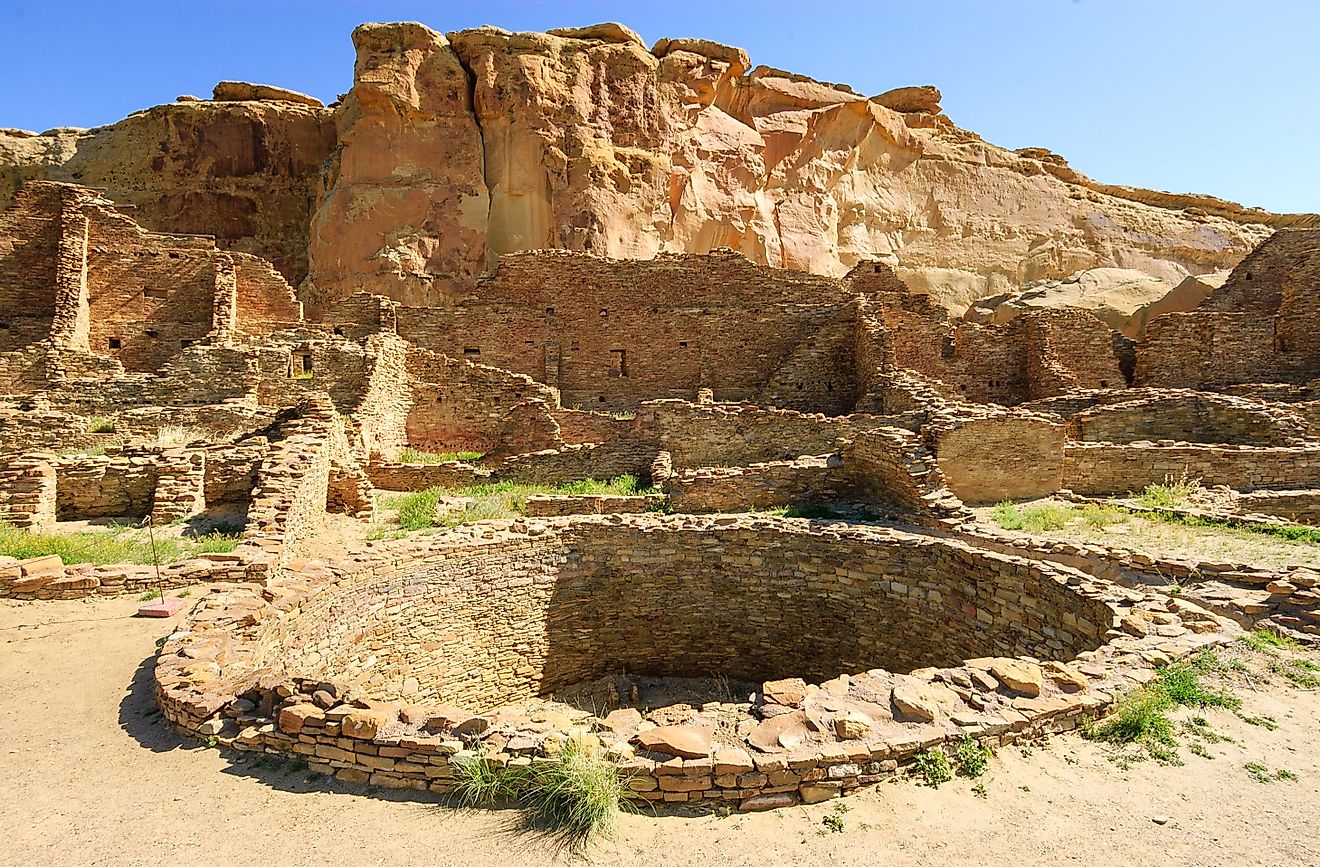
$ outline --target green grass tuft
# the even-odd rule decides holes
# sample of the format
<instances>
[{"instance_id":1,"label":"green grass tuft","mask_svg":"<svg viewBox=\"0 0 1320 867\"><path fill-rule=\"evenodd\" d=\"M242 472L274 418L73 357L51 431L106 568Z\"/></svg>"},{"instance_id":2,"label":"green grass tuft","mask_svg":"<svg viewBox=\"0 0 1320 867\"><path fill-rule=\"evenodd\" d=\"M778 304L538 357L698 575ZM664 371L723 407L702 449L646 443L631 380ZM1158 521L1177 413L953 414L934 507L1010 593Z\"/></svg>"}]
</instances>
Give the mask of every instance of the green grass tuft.
<instances>
[{"instance_id":1,"label":"green grass tuft","mask_svg":"<svg viewBox=\"0 0 1320 867\"><path fill-rule=\"evenodd\" d=\"M989 747L982 744L970 735L965 734L959 741L956 752L958 775L970 778L977 778L986 773L992 753Z\"/></svg>"},{"instance_id":2,"label":"green grass tuft","mask_svg":"<svg viewBox=\"0 0 1320 867\"><path fill-rule=\"evenodd\" d=\"M838 512L827 504L819 502L810 502L787 507L783 511L783 516L793 518L818 519L832 519L838 517Z\"/></svg>"},{"instance_id":3,"label":"green grass tuft","mask_svg":"<svg viewBox=\"0 0 1320 867\"><path fill-rule=\"evenodd\" d=\"M112 419L102 416L94 416L87 419L87 431L90 433L111 433L115 431L115 426Z\"/></svg>"},{"instance_id":4,"label":"green grass tuft","mask_svg":"<svg viewBox=\"0 0 1320 867\"><path fill-rule=\"evenodd\" d=\"M510 802L516 798L523 781L522 775L515 769L497 766L483 754L473 752L456 754L451 762L454 776L455 794L468 806L487 806Z\"/></svg>"},{"instance_id":5,"label":"green grass tuft","mask_svg":"<svg viewBox=\"0 0 1320 867\"><path fill-rule=\"evenodd\" d=\"M523 484L511 482L492 483L457 489L435 488L393 496L383 501L385 507L397 509L397 525L405 531L423 530L439 526L450 527L473 523L477 521L513 518L525 514L527 498L543 494L601 494L630 495L651 492L641 486L636 475L623 475L607 481L588 479L556 485ZM436 509L442 496L463 497L471 501L461 510L437 516Z\"/></svg>"},{"instance_id":6,"label":"green grass tuft","mask_svg":"<svg viewBox=\"0 0 1320 867\"><path fill-rule=\"evenodd\" d=\"M1258 629L1238 637L1238 640L1254 651L1271 654L1276 650L1282 650L1297 651L1301 650L1301 644L1295 638L1267 629Z\"/></svg>"},{"instance_id":7,"label":"green grass tuft","mask_svg":"<svg viewBox=\"0 0 1320 867\"><path fill-rule=\"evenodd\" d=\"M9 556L21 559L57 554L65 564L86 563L97 565L126 564L149 564L154 561L149 537L142 531L116 526L72 532L34 532L0 523L0 556ZM202 553L232 551L239 541L238 536L215 533L194 539L157 535L156 548L161 564L170 563Z\"/></svg>"},{"instance_id":8,"label":"green grass tuft","mask_svg":"<svg viewBox=\"0 0 1320 867\"><path fill-rule=\"evenodd\" d=\"M914 761L914 766L918 774L922 777L925 784L936 789L940 784L950 781L953 776L952 768L948 758L941 750L928 750L915 756Z\"/></svg>"},{"instance_id":9,"label":"green grass tuft","mask_svg":"<svg viewBox=\"0 0 1320 867\"><path fill-rule=\"evenodd\" d=\"M1166 476L1164 484L1156 484L1148 485L1143 492L1133 498L1134 502L1149 508L1175 508L1185 505L1194 494L1201 490L1200 479L1191 479L1184 473L1182 477L1176 481L1170 476Z\"/></svg>"},{"instance_id":10,"label":"green grass tuft","mask_svg":"<svg viewBox=\"0 0 1320 867\"><path fill-rule=\"evenodd\" d=\"M991 510L990 516L1002 529L1023 531L1031 533L1062 529L1073 519L1075 510L1070 507L1054 504L1044 504L1028 507L1020 507L1011 502L1006 501L998 504Z\"/></svg>"},{"instance_id":11,"label":"green grass tuft","mask_svg":"<svg viewBox=\"0 0 1320 867\"><path fill-rule=\"evenodd\" d=\"M455 461L466 462L473 462L481 459L485 453L470 451L461 451L442 453L433 453L411 448L405 448L399 455L398 459L400 463L410 464L431 465Z\"/></svg>"},{"instance_id":12,"label":"green grass tuft","mask_svg":"<svg viewBox=\"0 0 1320 867\"><path fill-rule=\"evenodd\" d=\"M531 827L552 831L563 836L570 843L581 844L593 837L610 833L624 800L628 788L613 763L575 739L570 739L559 755L551 759L533 762L526 778L522 796L527 824Z\"/></svg>"}]
</instances>

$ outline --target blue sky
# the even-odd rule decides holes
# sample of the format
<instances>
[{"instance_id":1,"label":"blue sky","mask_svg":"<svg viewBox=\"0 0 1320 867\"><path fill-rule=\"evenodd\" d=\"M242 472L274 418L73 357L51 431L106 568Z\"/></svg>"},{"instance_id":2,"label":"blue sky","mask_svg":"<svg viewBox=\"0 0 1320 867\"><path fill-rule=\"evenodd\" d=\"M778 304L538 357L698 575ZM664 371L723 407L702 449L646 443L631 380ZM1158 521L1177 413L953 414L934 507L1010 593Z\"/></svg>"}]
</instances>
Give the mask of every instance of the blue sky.
<instances>
[{"instance_id":1,"label":"blue sky","mask_svg":"<svg viewBox=\"0 0 1320 867\"><path fill-rule=\"evenodd\" d=\"M417 20L443 32L488 23L519 31L621 19L650 42L665 35L703 37L744 47L757 62L849 85L869 95L902 85L933 83L943 89L945 110L956 123L1003 147L1048 146L1094 179L1182 192L1203 192L1279 211L1320 211L1320 61L1320 3L1313 0L975 0L784 2L777 0L659 0L655 2L384 2L208 0L88 2L0 0L0 30L5 36L0 66L0 127L96 126L185 93L208 96L216 80L237 79L288 86L329 101L350 86L353 61L350 32L360 21Z\"/></svg>"}]
</instances>

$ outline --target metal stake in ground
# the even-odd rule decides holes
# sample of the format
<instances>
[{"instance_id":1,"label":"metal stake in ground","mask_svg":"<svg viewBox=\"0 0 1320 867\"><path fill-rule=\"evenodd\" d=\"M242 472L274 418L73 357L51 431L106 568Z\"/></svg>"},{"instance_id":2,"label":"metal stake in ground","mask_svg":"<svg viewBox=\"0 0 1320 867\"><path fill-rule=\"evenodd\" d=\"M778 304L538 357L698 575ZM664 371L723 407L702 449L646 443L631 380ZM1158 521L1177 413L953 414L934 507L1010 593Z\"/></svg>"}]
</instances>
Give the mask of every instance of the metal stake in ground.
<instances>
[{"instance_id":1,"label":"metal stake in ground","mask_svg":"<svg viewBox=\"0 0 1320 867\"><path fill-rule=\"evenodd\" d=\"M147 515L143 522L148 530L158 588L158 598L138 608L138 616L168 617L180 610L185 602L180 598L170 599L166 597L166 587L161 573L158 552L154 535L154 521L152 515Z\"/></svg>"}]
</instances>

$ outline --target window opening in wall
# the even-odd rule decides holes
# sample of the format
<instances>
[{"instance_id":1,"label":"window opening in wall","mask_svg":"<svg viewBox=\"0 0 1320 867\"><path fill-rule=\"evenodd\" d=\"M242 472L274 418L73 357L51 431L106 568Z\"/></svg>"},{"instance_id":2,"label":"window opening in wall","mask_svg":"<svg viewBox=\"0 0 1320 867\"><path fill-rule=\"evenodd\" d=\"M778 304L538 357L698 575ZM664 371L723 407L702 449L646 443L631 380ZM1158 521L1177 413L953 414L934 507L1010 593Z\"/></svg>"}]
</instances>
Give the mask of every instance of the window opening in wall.
<instances>
[{"instance_id":1,"label":"window opening in wall","mask_svg":"<svg viewBox=\"0 0 1320 867\"><path fill-rule=\"evenodd\" d=\"M9 322L0 322L0 331L9 331L11 326Z\"/></svg>"},{"instance_id":2,"label":"window opening in wall","mask_svg":"<svg viewBox=\"0 0 1320 867\"><path fill-rule=\"evenodd\" d=\"M620 349L614 349L610 351L610 362L609 375L624 378L628 377L626 350Z\"/></svg>"},{"instance_id":3,"label":"window opening in wall","mask_svg":"<svg viewBox=\"0 0 1320 867\"><path fill-rule=\"evenodd\" d=\"M480 348L474 347L464 347L463 352L464 356L468 356L473 357L482 355Z\"/></svg>"},{"instance_id":4,"label":"window opening in wall","mask_svg":"<svg viewBox=\"0 0 1320 867\"><path fill-rule=\"evenodd\" d=\"M878 263L873 265L873 273L880 274L882 266Z\"/></svg>"},{"instance_id":5,"label":"window opening in wall","mask_svg":"<svg viewBox=\"0 0 1320 867\"><path fill-rule=\"evenodd\" d=\"M579 350L579 343L576 341L572 341L570 344L570 351L575 351Z\"/></svg>"},{"instance_id":6,"label":"window opening in wall","mask_svg":"<svg viewBox=\"0 0 1320 867\"><path fill-rule=\"evenodd\" d=\"M601 308L599 315L603 318L608 317L608 310L605 308Z\"/></svg>"},{"instance_id":7,"label":"window opening in wall","mask_svg":"<svg viewBox=\"0 0 1320 867\"><path fill-rule=\"evenodd\" d=\"M1103 379L1099 381L1099 387L1102 388L1108 388L1108 381Z\"/></svg>"},{"instance_id":8,"label":"window opening in wall","mask_svg":"<svg viewBox=\"0 0 1320 867\"><path fill-rule=\"evenodd\" d=\"M553 316L555 313L555 307L548 307L544 310L547 316Z\"/></svg>"},{"instance_id":9,"label":"window opening in wall","mask_svg":"<svg viewBox=\"0 0 1320 867\"><path fill-rule=\"evenodd\" d=\"M122 340L118 337L109 337L107 341L107 345L109 349L120 349L122 346Z\"/></svg>"},{"instance_id":10,"label":"window opening in wall","mask_svg":"<svg viewBox=\"0 0 1320 867\"><path fill-rule=\"evenodd\" d=\"M169 291L167 289L159 288L143 288L143 294L145 298L158 299L167 299L169 295Z\"/></svg>"},{"instance_id":11,"label":"window opening in wall","mask_svg":"<svg viewBox=\"0 0 1320 867\"><path fill-rule=\"evenodd\" d=\"M603 396L598 396L598 402L601 403L605 403L605 397Z\"/></svg>"},{"instance_id":12,"label":"window opening in wall","mask_svg":"<svg viewBox=\"0 0 1320 867\"><path fill-rule=\"evenodd\" d=\"M143 332L148 338L155 339L159 337L159 331L152 329L148 329Z\"/></svg>"},{"instance_id":13,"label":"window opening in wall","mask_svg":"<svg viewBox=\"0 0 1320 867\"><path fill-rule=\"evenodd\" d=\"M339 336L343 336L344 333L341 327L337 326L333 328L333 334Z\"/></svg>"},{"instance_id":14,"label":"window opening in wall","mask_svg":"<svg viewBox=\"0 0 1320 867\"><path fill-rule=\"evenodd\" d=\"M679 341L678 345L679 345L680 348L687 348L688 346L688 341L683 340L685 341Z\"/></svg>"},{"instance_id":15,"label":"window opening in wall","mask_svg":"<svg viewBox=\"0 0 1320 867\"><path fill-rule=\"evenodd\" d=\"M941 345L941 357L947 358L951 358L955 356L955 345L952 336L947 335L942 338Z\"/></svg>"},{"instance_id":16,"label":"window opening in wall","mask_svg":"<svg viewBox=\"0 0 1320 867\"><path fill-rule=\"evenodd\" d=\"M185 349L194 344L194 340L188 339L180 339L179 343L181 349Z\"/></svg>"},{"instance_id":17,"label":"window opening in wall","mask_svg":"<svg viewBox=\"0 0 1320 867\"><path fill-rule=\"evenodd\" d=\"M299 379L311 379L313 376L313 363L311 354L307 353L299 353L292 356L291 369L292 378Z\"/></svg>"},{"instance_id":18,"label":"window opening in wall","mask_svg":"<svg viewBox=\"0 0 1320 867\"><path fill-rule=\"evenodd\" d=\"M443 399L443 394L436 394L434 401L437 405L443 403L444 397Z\"/></svg>"}]
</instances>

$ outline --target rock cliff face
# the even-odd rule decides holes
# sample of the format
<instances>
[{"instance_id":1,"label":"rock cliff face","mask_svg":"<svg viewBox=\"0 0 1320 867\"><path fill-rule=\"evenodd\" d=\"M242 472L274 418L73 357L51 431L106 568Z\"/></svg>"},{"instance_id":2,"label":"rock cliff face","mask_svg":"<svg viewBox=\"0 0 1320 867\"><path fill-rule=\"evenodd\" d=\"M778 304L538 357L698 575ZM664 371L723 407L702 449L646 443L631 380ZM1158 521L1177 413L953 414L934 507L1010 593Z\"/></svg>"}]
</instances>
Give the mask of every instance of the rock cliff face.
<instances>
[{"instance_id":1,"label":"rock cliff face","mask_svg":"<svg viewBox=\"0 0 1320 867\"><path fill-rule=\"evenodd\" d=\"M322 164L335 148L334 111L290 101L205 101L189 99L139 112L115 124L91 130L59 129L40 135L0 129L0 209L10 206L17 187L27 180L40 179L70 182L101 189L142 226L159 232L213 234L222 248L256 254L271 261L294 286L306 277L308 228Z\"/></svg>"},{"instance_id":2,"label":"rock cliff face","mask_svg":"<svg viewBox=\"0 0 1320 867\"><path fill-rule=\"evenodd\" d=\"M1005 151L956 126L939 111L939 92L932 86L901 87L870 99L849 89L751 63L744 51L697 39L663 39L649 49L630 29L611 24L538 33L512 33L489 27L443 35L418 24L365 24L352 34L357 51L353 88L340 105L325 110L276 88L223 82L225 101L190 101L154 108L100 130L0 135L0 206L23 179L40 177L99 186L151 229L216 234L221 245L269 257L315 307L364 289L416 304L437 303L469 289L500 253L550 247L630 258L730 247L759 263L840 276L862 259L886 260L912 285L959 311L975 299L1093 268L1131 268L1176 287L1186 276L1231 268L1275 227L1315 224L1313 215L1272 215L1213 199L1096 184L1044 149Z\"/></svg>"},{"instance_id":3,"label":"rock cliff face","mask_svg":"<svg viewBox=\"0 0 1320 867\"><path fill-rule=\"evenodd\" d=\"M838 276L866 257L887 260L912 284L958 309L978 297L1100 266L1135 269L1174 286L1186 276L1231 267L1268 234L1273 215L1241 209L1184 209L1206 201L1094 185L1047 151L1011 152L988 144L940 115L934 87L901 88L869 100L850 89L751 64L740 50L697 40L661 40L651 51L627 28L606 26L535 35L484 28L441 36L417 24L366 25L354 34L358 55L356 82L339 115L341 150L337 171L327 182L311 241L313 295L319 301L370 285L398 299L426 303L465 285L500 253L551 246L623 258L728 246L761 263Z\"/></svg>"}]
</instances>

